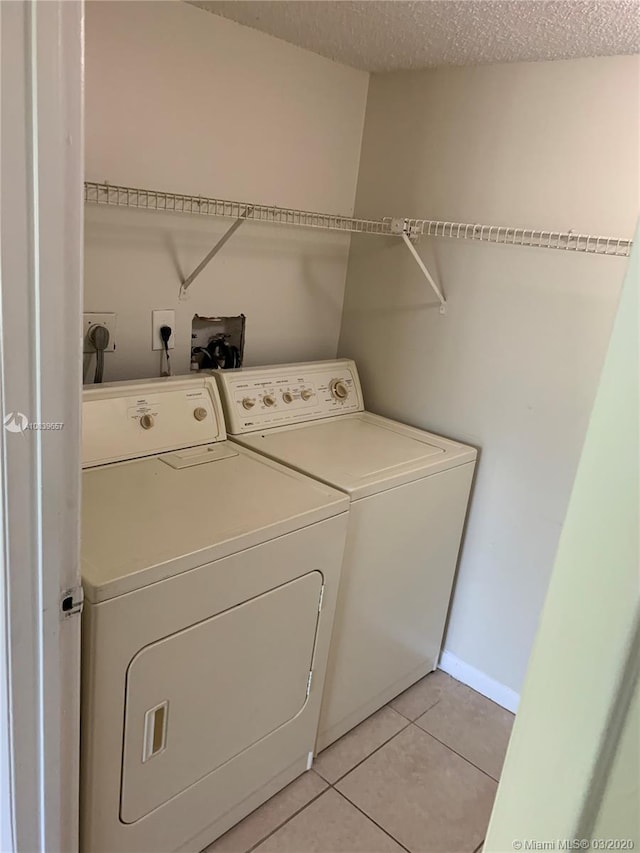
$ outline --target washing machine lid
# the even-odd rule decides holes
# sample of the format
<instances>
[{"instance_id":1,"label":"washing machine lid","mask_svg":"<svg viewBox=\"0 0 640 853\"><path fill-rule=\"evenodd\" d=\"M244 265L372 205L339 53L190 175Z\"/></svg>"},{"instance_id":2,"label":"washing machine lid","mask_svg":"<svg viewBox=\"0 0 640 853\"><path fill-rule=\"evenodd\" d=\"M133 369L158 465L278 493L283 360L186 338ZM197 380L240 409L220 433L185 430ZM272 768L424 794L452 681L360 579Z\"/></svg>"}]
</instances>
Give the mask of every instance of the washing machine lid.
<instances>
[{"instance_id":1,"label":"washing machine lid","mask_svg":"<svg viewBox=\"0 0 640 853\"><path fill-rule=\"evenodd\" d=\"M366 412L356 414L339 416L325 421L275 429L233 437L234 441L242 444L348 493L352 501L476 459L476 449L427 432Z\"/></svg>"},{"instance_id":2,"label":"washing machine lid","mask_svg":"<svg viewBox=\"0 0 640 853\"><path fill-rule=\"evenodd\" d=\"M81 547L83 584L87 598L95 604L229 555L336 515L348 509L348 499L341 493L250 451L227 442L219 443L87 469L83 472L83 493Z\"/></svg>"}]
</instances>

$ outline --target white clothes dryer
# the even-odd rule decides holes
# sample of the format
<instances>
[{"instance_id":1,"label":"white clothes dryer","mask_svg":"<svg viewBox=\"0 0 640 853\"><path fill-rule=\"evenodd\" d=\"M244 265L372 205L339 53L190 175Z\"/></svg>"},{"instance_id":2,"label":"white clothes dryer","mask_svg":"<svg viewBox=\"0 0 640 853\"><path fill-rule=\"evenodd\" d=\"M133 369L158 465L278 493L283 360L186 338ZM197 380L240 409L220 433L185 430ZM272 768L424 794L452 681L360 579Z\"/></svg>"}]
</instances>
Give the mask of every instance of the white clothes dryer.
<instances>
[{"instance_id":1,"label":"white clothes dryer","mask_svg":"<svg viewBox=\"0 0 640 853\"><path fill-rule=\"evenodd\" d=\"M351 500L345 556L316 749L321 750L437 666L476 460L476 449L366 412L355 362L344 360L219 371L217 378L222 395L228 432L233 441L343 491Z\"/></svg>"},{"instance_id":2,"label":"white clothes dryer","mask_svg":"<svg viewBox=\"0 0 640 853\"><path fill-rule=\"evenodd\" d=\"M199 851L311 765L346 531L348 502L344 494L228 441L215 380L202 376L93 386L83 393L83 440L82 574L85 596L82 655L81 846L88 853Z\"/></svg>"}]
</instances>

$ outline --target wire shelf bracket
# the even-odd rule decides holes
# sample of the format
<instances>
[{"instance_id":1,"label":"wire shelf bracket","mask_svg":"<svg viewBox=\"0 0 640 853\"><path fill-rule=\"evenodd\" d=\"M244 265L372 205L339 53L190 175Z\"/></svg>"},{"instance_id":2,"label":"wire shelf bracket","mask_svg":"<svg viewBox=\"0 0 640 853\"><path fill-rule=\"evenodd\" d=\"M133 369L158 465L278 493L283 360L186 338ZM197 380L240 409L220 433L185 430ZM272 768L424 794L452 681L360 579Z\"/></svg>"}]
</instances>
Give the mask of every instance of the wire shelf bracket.
<instances>
[{"instance_id":1,"label":"wire shelf bracket","mask_svg":"<svg viewBox=\"0 0 640 853\"><path fill-rule=\"evenodd\" d=\"M421 237L432 237L469 240L513 246L559 250L616 257L629 257L633 243L630 239L546 230L421 219L399 218L366 219L256 204L113 185L108 183L84 182L86 204L106 205L183 214L231 218L235 220L193 272L181 281L180 298L185 300L188 288L242 224L246 221L311 228L350 233L401 237L439 301L441 313L445 313L447 303L444 294L422 260L413 243Z\"/></svg>"},{"instance_id":2,"label":"wire shelf bracket","mask_svg":"<svg viewBox=\"0 0 640 853\"><path fill-rule=\"evenodd\" d=\"M246 220L253 208L247 207L222 236L191 274L183 279L180 287L179 296L180 301L185 301L187 298L187 291L190 286L197 277L205 268L226 243Z\"/></svg>"},{"instance_id":3,"label":"wire shelf bracket","mask_svg":"<svg viewBox=\"0 0 640 853\"><path fill-rule=\"evenodd\" d=\"M416 249L412 242L412 238L417 239L410 226L409 220L403 219L391 219L391 225L392 233L397 234L401 237L419 268L422 274L440 302L440 314L446 314L446 300L444 294L432 276Z\"/></svg>"},{"instance_id":4,"label":"wire shelf bracket","mask_svg":"<svg viewBox=\"0 0 640 853\"><path fill-rule=\"evenodd\" d=\"M440 303L440 314L446 314L446 300L443 293L434 280L426 266L419 255L406 231L403 231L401 236L404 242L411 253L425 278L437 297Z\"/></svg>"}]
</instances>

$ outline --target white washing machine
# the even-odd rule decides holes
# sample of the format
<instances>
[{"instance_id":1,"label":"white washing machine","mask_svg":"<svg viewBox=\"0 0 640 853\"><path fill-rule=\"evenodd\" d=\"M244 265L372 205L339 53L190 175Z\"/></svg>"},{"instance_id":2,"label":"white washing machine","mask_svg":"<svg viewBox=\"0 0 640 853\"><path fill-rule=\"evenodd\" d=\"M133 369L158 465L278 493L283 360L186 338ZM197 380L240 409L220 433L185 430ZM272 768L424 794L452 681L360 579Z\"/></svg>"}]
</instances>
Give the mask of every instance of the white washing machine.
<instances>
[{"instance_id":1,"label":"white washing machine","mask_svg":"<svg viewBox=\"0 0 640 853\"><path fill-rule=\"evenodd\" d=\"M324 748L437 666L476 459L476 449L366 412L356 366L350 359L234 370L218 373L229 436L236 442L345 492L351 500L347 541L316 749Z\"/></svg>"},{"instance_id":2,"label":"white washing machine","mask_svg":"<svg viewBox=\"0 0 640 853\"><path fill-rule=\"evenodd\" d=\"M106 384L85 390L83 408L83 465L82 568L86 607L83 614L81 827L82 849L91 853L198 851L306 769L314 748L347 523L348 501L344 494L227 441L218 392L211 377Z\"/></svg>"}]
</instances>

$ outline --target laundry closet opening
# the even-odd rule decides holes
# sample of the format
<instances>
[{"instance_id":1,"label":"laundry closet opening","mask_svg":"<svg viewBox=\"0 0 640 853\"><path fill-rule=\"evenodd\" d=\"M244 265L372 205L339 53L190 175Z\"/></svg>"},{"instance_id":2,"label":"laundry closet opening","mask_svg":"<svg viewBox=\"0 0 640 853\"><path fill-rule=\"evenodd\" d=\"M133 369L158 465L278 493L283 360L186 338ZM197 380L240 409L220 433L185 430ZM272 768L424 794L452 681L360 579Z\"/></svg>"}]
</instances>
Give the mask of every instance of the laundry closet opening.
<instances>
[{"instance_id":1,"label":"laundry closet opening","mask_svg":"<svg viewBox=\"0 0 640 853\"><path fill-rule=\"evenodd\" d=\"M392 850L477 852L483 846L634 242L639 171L639 26L633 4L565 3L473 3L86 2L86 8L84 231L83 636L82 850L219 850L302 851L314 837L327 853Z\"/></svg>"}]
</instances>

